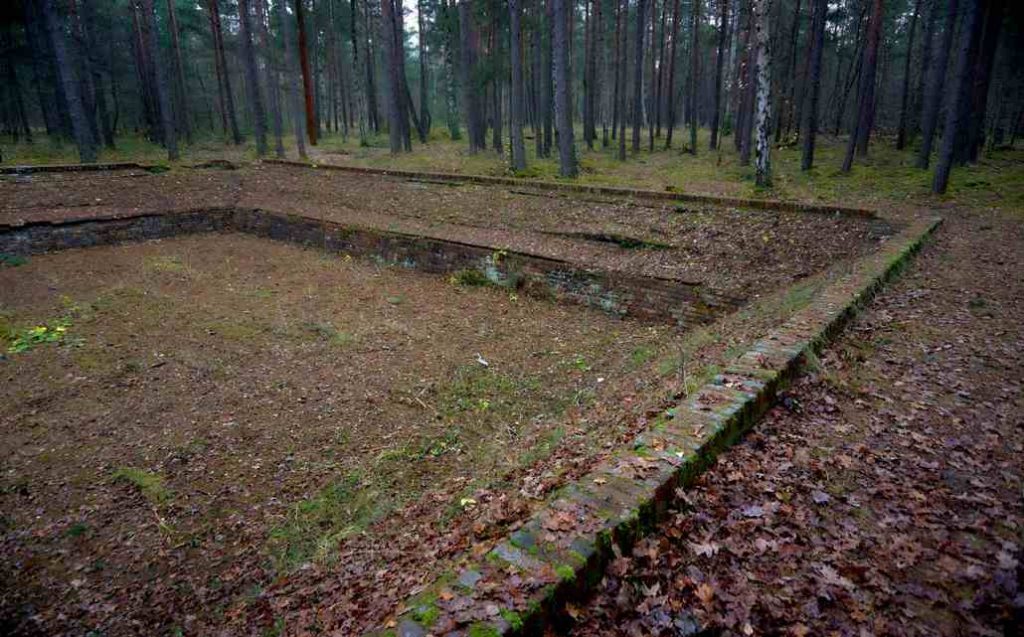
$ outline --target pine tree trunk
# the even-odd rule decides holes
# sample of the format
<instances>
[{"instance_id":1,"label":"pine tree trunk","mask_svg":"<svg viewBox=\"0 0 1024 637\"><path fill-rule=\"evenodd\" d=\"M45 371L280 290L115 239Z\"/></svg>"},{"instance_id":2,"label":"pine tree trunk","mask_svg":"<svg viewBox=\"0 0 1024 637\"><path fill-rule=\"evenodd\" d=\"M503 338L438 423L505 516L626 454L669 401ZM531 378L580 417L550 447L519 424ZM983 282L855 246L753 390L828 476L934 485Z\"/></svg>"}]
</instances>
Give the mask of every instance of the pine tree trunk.
<instances>
[{"instance_id":1,"label":"pine tree trunk","mask_svg":"<svg viewBox=\"0 0 1024 637\"><path fill-rule=\"evenodd\" d=\"M298 53L303 82L306 126L306 130L309 142L313 146L317 146L317 139L318 127L314 110L313 80L310 68L304 11L305 0L294 0L295 18L298 30Z\"/></svg>"},{"instance_id":2,"label":"pine tree trunk","mask_svg":"<svg viewBox=\"0 0 1024 637\"><path fill-rule=\"evenodd\" d=\"M621 70L622 25L622 13L621 0L615 0L615 25L614 36L615 40L613 48L614 61L613 68L614 76L613 80L612 101L612 125L611 138L616 140L620 117L620 96L622 89L620 82Z\"/></svg>"},{"instance_id":3,"label":"pine tree trunk","mask_svg":"<svg viewBox=\"0 0 1024 637\"><path fill-rule=\"evenodd\" d=\"M176 126L179 133L184 136L186 140L191 141L192 132L188 112L188 96L181 51L180 34L174 0L167 0L170 36L173 54L172 65L175 102Z\"/></svg>"},{"instance_id":4,"label":"pine tree trunk","mask_svg":"<svg viewBox=\"0 0 1024 637\"><path fill-rule=\"evenodd\" d=\"M392 0L381 0L381 11L383 39L386 66L388 74L388 125L390 150L393 155L400 153L403 149L403 135L402 131L403 123L402 95L403 86L399 73L394 34L395 29Z\"/></svg>"},{"instance_id":5,"label":"pine tree trunk","mask_svg":"<svg viewBox=\"0 0 1024 637\"><path fill-rule=\"evenodd\" d=\"M665 68L666 64L665 59L666 45L666 27L668 12L668 0L665 0L661 13L660 26L661 34L658 45L658 72L657 87L655 99L655 137L660 139L664 112L665 100Z\"/></svg>"},{"instance_id":6,"label":"pine tree trunk","mask_svg":"<svg viewBox=\"0 0 1024 637\"><path fill-rule=\"evenodd\" d=\"M233 93L230 81L230 71L227 66L219 11L218 0L209 0L209 7L212 33L214 38L215 58L217 64L219 79L219 87L222 97L222 112L230 129L233 141L236 145L242 143L243 139L238 125Z\"/></svg>"},{"instance_id":7,"label":"pine tree trunk","mask_svg":"<svg viewBox=\"0 0 1024 637\"><path fill-rule=\"evenodd\" d=\"M592 95L593 87L592 71L594 60L592 13L591 8L594 0L586 0L585 4L584 29L584 62L583 85L583 127L584 141L589 150L593 150L593 142L596 135L593 119L593 108L594 104Z\"/></svg>"},{"instance_id":8,"label":"pine tree trunk","mask_svg":"<svg viewBox=\"0 0 1024 637\"><path fill-rule=\"evenodd\" d=\"M477 83L475 77L478 52L478 36L473 22L472 9L469 0L460 0L458 7L460 19L462 45L461 80L464 97L463 101L466 108L467 124L470 155L486 148L485 135L483 128L483 116Z\"/></svg>"},{"instance_id":9,"label":"pine tree trunk","mask_svg":"<svg viewBox=\"0 0 1024 637\"><path fill-rule=\"evenodd\" d=\"M511 62L511 116L510 127L511 149L511 163L513 171L523 171L526 167L526 154L522 128L524 117L524 81L523 77L520 23L520 11L519 0L508 0L510 23L510 49L509 54Z\"/></svg>"},{"instance_id":10,"label":"pine tree trunk","mask_svg":"<svg viewBox=\"0 0 1024 637\"><path fill-rule=\"evenodd\" d=\"M446 122L450 137L454 142L462 139L458 97L458 68L456 58L458 47L454 32L454 18L451 13L452 10L447 0L442 0L441 9L445 21L443 79L445 90Z\"/></svg>"},{"instance_id":11,"label":"pine tree trunk","mask_svg":"<svg viewBox=\"0 0 1024 637\"><path fill-rule=\"evenodd\" d=\"M429 64L426 43L426 21L425 14L426 8L424 0L418 0L418 43L420 80L419 93L419 119L421 124L420 130L426 134L421 135L421 141L426 143L432 124L432 117L429 106L429 89L428 70Z\"/></svg>"},{"instance_id":12,"label":"pine tree trunk","mask_svg":"<svg viewBox=\"0 0 1024 637\"><path fill-rule=\"evenodd\" d=\"M100 65L90 58L100 49L96 32L95 15L95 6L90 2L83 2L81 8L85 46L82 54L89 58L88 68L92 75L92 84L94 91L94 102L99 122L99 129L100 136L105 146L112 149L115 147L113 130L105 93L103 76L100 70Z\"/></svg>"},{"instance_id":13,"label":"pine tree trunk","mask_svg":"<svg viewBox=\"0 0 1024 637\"><path fill-rule=\"evenodd\" d=\"M305 144L306 135L303 129L304 123L302 97L297 75L298 66L295 57L291 17L287 11L285 0L278 0L278 15L281 23L284 57L286 91L292 120L298 154L301 159L307 159Z\"/></svg>"},{"instance_id":14,"label":"pine tree trunk","mask_svg":"<svg viewBox=\"0 0 1024 637\"><path fill-rule=\"evenodd\" d=\"M1005 0L987 0L986 5L984 23L979 46L979 52L973 73L972 102L971 107L974 115L968 121L966 144L960 157L961 162L976 162L984 143L985 129L984 125L987 112L988 97L994 63L1001 27L1004 21L1005 7Z\"/></svg>"},{"instance_id":15,"label":"pine tree trunk","mask_svg":"<svg viewBox=\"0 0 1024 637\"><path fill-rule=\"evenodd\" d=\"M780 140L784 128L788 135L795 105L797 78L796 72L797 66L796 52L798 46L801 11L803 4L801 0L797 0L794 11L790 34L788 53L786 64L787 68L783 79L786 90L785 100L781 106L784 110L785 128L780 120L776 126L776 141Z\"/></svg>"},{"instance_id":16,"label":"pine tree trunk","mask_svg":"<svg viewBox=\"0 0 1024 637\"><path fill-rule=\"evenodd\" d=\"M554 39L552 44L553 62L555 116L557 129L559 153L559 172L562 177L575 178L579 172L575 151L570 92L571 73L569 55L569 29L568 0L552 0L554 26L553 24Z\"/></svg>"},{"instance_id":17,"label":"pine tree trunk","mask_svg":"<svg viewBox=\"0 0 1024 637\"><path fill-rule=\"evenodd\" d=\"M633 124L632 139L632 152L636 153L640 151L641 128L643 117L642 89L643 85L644 35L646 28L646 12L648 0L638 0L637 10L634 68L633 102L631 115Z\"/></svg>"},{"instance_id":18,"label":"pine tree trunk","mask_svg":"<svg viewBox=\"0 0 1024 637\"><path fill-rule=\"evenodd\" d=\"M926 21L920 49L920 65L917 85L911 96L911 113L908 125L907 143L912 142L916 134L920 131L922 110L924 106L924 98L928 81L931 74L931 67L933 63L933 54L934 40L941 4L939 0L926 0L928 7L928 17Z\"/></svg>"},{"instance_id":19,"label":"pine tree trunk","mask_svg":"<svg viewBox=\"0 0 1024 637\"><path fill-rule=\"evenodd\" d=\"M55 5L55 0L40 0L42 17L54 55L60 83L63 89L71 122L73 135L79 154L81 163L92 163L96 161L96 147L90 133L79 85L74 76L68 50L66 22Z\"/></svg>"},{"instance_id":20,"label":"pine tree trunk","mask_svg":"<svg viewBox=\"0 0 1024 637\"><path fill-rule=\"evenodd\" d=\"M160 123L159 106L155 93L152 66L144 36L143 21L140 15L142 11L141 4L136 0L131 0L128 5L132 26L132 47L143 117L146 125L146 138L153 142L163 144L162 127Z\"/></svg>"},{"instance_id":21,"label":"pine tree trunk","mask_svg":"<svg viewBox=\"0 0 1024 637\"><path fill-rule=\"evenodd\" d=\"M698 116L697 112L698 102L699 73L700 45L699 35L700 25L700 0L693 0L692 11L691 58L689 97L690 127L690 145L689 152L695 156L697 152L697 136Z\"/></svg>"},{"instance_id":22,"label":"pine tree trunk","mask_svg":"<svg viewBox=\"0 0 1024 637\"><path fill-rule=\"evenodd\" d=\"M543 41L544 21L543 0L534 0L534 27L532 33L532 74L535 87L534 129L535 145L535 153L538 158L544 157L544 138L543 131L545 106L544 95L545 78L547 74L543 62Z\"/></svg>"},{"instance_id":23,"label":"pine tree trunk","mask_svg":"<svg viewBox=\"0 0 1024 637\"><path fill-rule=\"evenodd\" d=\"M665 149L671 148L676 117L675 102L675 83L677 51L677 41L679 37L680 13L680 0L674 0L672 24L672 39L667 72L668 76L668 84L665 97L667 106L666 123L667 130L666 134Z\"/></svg>"},{"instance_id":24,"label":"pine tree trunk","mask_svg":"<svg viewBox=\"0 0 1024 637\"><path fill-rule=\"evenodd\" d=\"M651 0L650 13L650 37L649 42L653 51L649 57L649 87L647 99L646 101L648 105L646 122L648 129L648 142L649 152L653 152L654 146L656 99L656 56L654 52L654 43L657 36L656 30L657 12L657 0Z\"/></svg>"},{"instance_id":25,"label":"pine tree trunk","mask_svg":"<svg viewBox=\"0 0 1024 637\"><path fill-rule=\"evenodd\" d=\"M253 128L256 144L256 152L259 157L263 157L267 151L266 128L266 119L259 81L258 69L253 41L253 31L250 4L251 0L238 0L241 45L246 79L246 91L253 118Z\"/></svg>"},{"instance_id":26,"label":"pine tree trunk","mask_svg":"<svg viewBox=\"0 0 1024 637\"><path fill-rule=\"evenodd\" d=\"M809 36L812 42L809 72L809 93L807 97L806 120L804 124L801 169L806 172L812 168L818 127L820 95L821 91L822 62L824 46L824 36L828 7L827 0L813 0L813 12L811 32Z\"/></svg>"},{"instance_id":27,"label":"pine tree trunk","mask_svg":"<svg viewBox=\"0 0 1024 637\"><path fill-rule=\"evenodd\" d=\"M715 84L709 148L715 151L718 147L718 140L720 120L722 105L722 86L726 52L727 48L728 24L729 20L728 9L729 0L719 0L721 6L719 36L717 51Z\"/></svg>"},{"instance_id":28,"label":"pine tree trunk","mask_svg":"<svg viewBox=\"0 0 1024 637\"><path fill-rule=\"evenodd\" d=\"M257 25L261 46L264 51L267 93L268 102L275 141L275 157L284 158L285 154L283 142L283 126L280 97L280 74L278 65L273 53L274 49L268 30L268 12L266 4L267 0L253 0L256 4L256 13Z\"/></svg>"},{"instance_id":29,"label":"pine tree trunk","mask_svg":"<svg viewBox=\"0 0 1024 637\"><path fill-rule=\"evenodd\" d=\"M544 157L550 157L554 139L553 129L554 125L554 78L553 71L554 65L553 61L554 23L554 0L545 0L545 28L547 32L545 52L543 89L544 135Z\"/></svg>"},{"instance_id":30,"label":"pine tree trunk","mask_svg":"<svg viewBox=\"0 0 1024 637\"><path fill-rule=\"evenodd\" d=\"M377 104L377 92L375 76L375 65L376 55L373 43L374 39L369 36L374 32L373 17L370 12L369 7L370 0L364 0L363 6L365 27L364 31L365 43L365 55L366 91L369 119L375 133L379 133L380 129L379 116Z\"/></svg>"},{"instance_id":31,"label":"pine tree trunk","mask_svg":"<svg viewBox=\"0 0 1024 637\"><path fill-rule=\"evenodd\" d=\"M875 105L875 82L882 21L883 0L872 0L872 13L869 21L858 94L858 106L845 157L841 170L846 173L851 170L855 153L862 156L866 155Z\"/></svg>"},{"instance_id":32,"label":"pine tree trunk","mask_svg":"<svg viewBox=\"0 0 1024 637\"><path fill-rule=\"evenodd\" d=\"M896 144L896 150L903 150L906 144L907 138L909 93L913 47L915 37L916 25L920 10L921 0L915 0L912 16L909 26L909 32L907 45L901 94L901 103Z\"/></svg>"},{"instance_id":33,"label":"pine tree trunk","mask_svg":"<svg viewBox=\"0 0 1024 637\"><path fill-rule=\"evenodd\" d=\"M362 39L358 22L359 13L357 7L357 0L350 0L350 39L353 52L353 78L360 146L366 146L369 142L368 136L370 125L369 121L367 88L362 71L362 60L366 55L365 49L360 49L359 43Z\"/></svg>"},{"instance_id":34,"label":"pine tree trunk","mask_svg":"<svg viewBox=\"0 0 1024 637\"><path fill-rule=\"evenodd\" d=\"M930 73L927 90L924 99L921 118L922 124L922 140L917 157L916 166L924 171L929 166L931 152L936 134L943 95L943 89L952 47L959 4L959 0L949 0L947 10L944 32L937 51L930 52Z\"/></svg>"},{"instance_id":35,"label":"pine tree trunk","mask_svg":"<svg viewBox=\"0 0 1024 637\"><path fill-rule=\"evenodd\" d=\"M177 135L170 91L165 70L166 66L160 54L159 40L156 28L154 0L141 0L142 4L144 32L144 40L153 68L156 91L160 109L160 116L163 130L164 144L167 149L169 160L176 161L179 157L177 139Z\"/></svg>"},{"instance_id":36,"label":"pine tree trunk","mask_svg":"<svg viewBox=\"0 0 1024 637\"><path fill-rule=\"evenodd\" d=\"M934 173L932 191L939 195L946 191L952 166L956 155L956 149L962 132L968 125L968 121L971 116L971 93L973 82L972 76L983 27L984 0L964 0L962 4L964 12L956 69L953 77L954 89L951 94L952 101L947 109L941 144Z\"/></svg>"},{"instance_id":37,"label":"pine tree trunk","mask_svg":"<svg viewBox=\"0 0 1024 637\"><path fill-rule=\"evenodd\" d=\"M755 164L755 183L761 187L770 187L772 183L772 176L770 158L771 143L770 139L771 87L771 57L769 28L770 8L770 0L755 0L755 41L757 46L756 63L755 133L756 137Z\"/></svg>"},{"instance_id":38,"label":"pine tree trunk","mask_svg":"<svg viewBox=\"0 0 1024 637\"><path fill-rule=\"evenodd\" d=\"M618 154L619 161L626 161L626 142L627 100L628 87L627 78L628 46L628 16L629 0L622 0L621 15L621 38L619 72L621 77L620 82L619 127Z\"/></svg>"}]
</instances>

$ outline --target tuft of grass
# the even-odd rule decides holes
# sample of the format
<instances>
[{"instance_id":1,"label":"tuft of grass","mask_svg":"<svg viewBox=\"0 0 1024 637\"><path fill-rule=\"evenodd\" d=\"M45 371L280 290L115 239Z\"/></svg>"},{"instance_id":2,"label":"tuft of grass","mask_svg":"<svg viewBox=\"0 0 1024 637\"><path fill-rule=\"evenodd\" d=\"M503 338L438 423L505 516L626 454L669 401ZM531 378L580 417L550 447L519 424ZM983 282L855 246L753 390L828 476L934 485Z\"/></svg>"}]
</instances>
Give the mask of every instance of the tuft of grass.
<instances>
[{"instance_id":1,"label":"tuft of grass","mask_svg":"<svg viewBox=\"0 0 1024 637\"><path fill-rule=\"evenodd\" d=\"M633 350L630 356L630 363L635 368L641 367L651 360L655 356L655 351L653 348L646 346L642 346Z\"/></svg>"},{"instance_id":2,"label":"tuft of grass","mask_svg":"<svg viewBox=\"0 0 1024 637\"><path fill-rule=\"evenodd\" d=\"M336 347L342 348L352 345L356 340L355 334L345 331L339 331L330 323L312 323L307 325L308 329L323 340Z\"/></svg>"},{"instance_id":3,"label":"tuft of grass","mask_svg":"<svg viewBox=\"0 0 1024 637\"><path fill-rule=\"evenodd\" d=\"M492 285L492 281L481 271L474 269L464 269L454 272L449 278L449 282L455 285L467 287L483 287Z\"/></svg>"},{"instance_id":4,"label":"tuft of grass","mask_svg":"<svg viewBox=\"0 0 1024 637\"><path fill-rule=\"evenodd\" d=\"M323 488L315 495L294 505L288 515L286 521L272 530L269 539L271 557L278 571L286 571L308 562L329 563L335 558L338 545L345 538L363 531L374 521L390 509L391 503L387 496L375 489L364 487L362 475L356 473L349 473Z\"/></svg>"},{"instance_id":5,"label":"tuft of grass","mask_svg":"<svg viewBox=\"0 0 1024 637\"><path fill-rule=\"evenodd\" d=\"M120 467L114 473L112 478L114 482L131 485L151 503L155 505L162 504L172 499L172 492L166 487L163 477L158 474L134 467Z\"/></svg>"},{"instance_id":6,"label":"tuft of grass","mask_svg":"<svg viewBox=\"0 0 1024 637\"><path fill-rule=\"evenodd\" d=\"M28 260L26 257L13 254L0 252L0 267L17 267L26 264Z\"/></svg>"},{"instance_id":7,"label":"tuft of grass","mask_svg":"<svg viewBox=\"0 0 1024 637\"><path fill-rule=\"evenodd\" d=\"M144 261L144 266L146 270L162 273L181 273L188 274L190 269L182 260L178 255L162 255L158 256L146 257Z\"/></svg>"}]
</instances>

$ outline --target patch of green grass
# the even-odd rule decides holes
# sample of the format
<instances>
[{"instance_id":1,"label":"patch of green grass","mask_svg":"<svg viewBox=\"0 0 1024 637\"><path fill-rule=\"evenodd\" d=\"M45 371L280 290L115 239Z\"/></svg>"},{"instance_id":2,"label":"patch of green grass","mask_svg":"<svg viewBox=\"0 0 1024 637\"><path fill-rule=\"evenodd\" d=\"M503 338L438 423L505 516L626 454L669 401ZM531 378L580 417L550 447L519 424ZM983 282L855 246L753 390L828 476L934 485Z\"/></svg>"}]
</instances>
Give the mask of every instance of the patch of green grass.
<instances>
[{"instance_id":1,"label":"patch of green grass","mask_svg":"<svg viewBox=\"0 0 1024 637\"><path fill-rule=\"evenodd\" d=\"M77 538L85 535L88 530L88 526L80 522L74 524L70 526L66 532L66 536L70 538Z\"/></svg>"},{"instance_id":2,"label":"patch of green grass","mask_svg":"<svg viewBox=\"0 0 1024 637\"><path fill-rule=\"evenodd\" d=\"M27 258L23 256L0 252L0 267L17 267L26 264L28 260Z\"/></svg>"},{"instance_id":3,"label":"patch of green grass","mask_svg":"<svg viewBox=\"0 0 1024 637\"><path fill-rule=\"evenodd\" d=\"M483 287L492 285L492 281L481 271L474 269L464 269L454 272L449 278L449 282L455 285L470 287Z\"/></svg>"},{"instance_id":4,"label":"patch of green grass","mask_svg":"<svg viewBox=\"0 0 1024 637\"><path fill-rule=\"evenodd\" d=\"M149 501L153 504L162 504L170 500L173 494L166 486L163 477L158 474L132 467L119 467L112 476L113 481L131 485Z\"/></svg>"},{"instance_id":5,"label":"patch of green grass","mask_svg":"<svg viewBox=\"0 0 1024 637\"><path fill-rule=\"evenodd\" d=\"M70 317L65 316L42 325L38 325L20 330L13 330L9 324L0 327L4 340L8 341L7 352L13 354L26 352L39 345L50 343L61 343L67 341L67 333L72 324Z\"/></svg>"},{"instance_id":6,"label":"patch of green grass","mask_svg":"<svg viewBox=\"0 0 1024 637\"><path fill-rule=\"evenodd\" d=\"M311 323L306 326L309 331L336 347L346 347L356 342L356 336L349 332L337 330L331 323Z\"/></svg>"},{"instance_id":7,"label":"patch of green grass","mask_svg":"<svg viewBox=\"0 0 1024 637\"><path fill-rule=\"evenodd\" d=\"M655 351L653 348L646 346L642 346L633 350L630 355L630 363L635 368L641 367L651 360L655 356Z\"/></svg>"},{"instance_id":8,"label":"patch of green grass","mask_svg":"<svg viewBox=\"0 0 1024 637\"><path fill-rule=\"evenodd\" d=\"M250 322L246 322L236 319L223 319L210 322L204 326L206 331L226 339L237 341L249 341L257 339L267 331L263 326Z\"/></svg>"},{"instance_id":9,"label":"patch of green grass","mask_svg":"<svg viewBox=\"0 0 1024 637\"><path fill-rule=\"evenodd\" d=\"M364 530L374 521L391 508L391 500L379 490L365 485L361 474L349 473L323 488L315 495L294 505L283 523L272 530L269 539L269 547L272 559L278 570L287 571L309 561L327 563L334 559L338 545L345 538Z\"/></svg>"},{"instance_id":10,"label":"patch of green grass","mask_svg":"<svg viewBox=\"0 0 1024 637\"><path fill-rule=\"evenodd\" d=\"M144 268L150 271L162 273L187 273L189 269L179 256L175 255L148 256L144 260Z\"/></svg>"}]
</instances>

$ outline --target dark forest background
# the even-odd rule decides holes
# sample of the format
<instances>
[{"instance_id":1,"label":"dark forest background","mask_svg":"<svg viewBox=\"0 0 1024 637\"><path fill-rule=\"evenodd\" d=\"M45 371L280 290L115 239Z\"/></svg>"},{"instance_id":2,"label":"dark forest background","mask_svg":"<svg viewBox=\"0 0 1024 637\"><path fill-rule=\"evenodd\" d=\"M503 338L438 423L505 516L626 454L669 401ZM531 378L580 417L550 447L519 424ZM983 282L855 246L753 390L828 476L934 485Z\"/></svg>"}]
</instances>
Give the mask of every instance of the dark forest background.
<instances>
[{"instance_id":1,"label":"dark forest background","mask_svg":"<svg viewBox=\"0 0 1024 637\"><path fill-rule=\"evenodd\" d=\"M1011 0L297 0L9 0L0 11L0 128L13 143L75 143L82 161L95 161L98 149L141 136L166 148L172 160L193 140L220 137L229 145L254 140L257 154L284 156L286 144L301 155L324 134L338 134L365 142L386 133L392 153L402 153L440 136L463 141L470 151L506 154L513 170L524 170L528 157L558 156L561 175L577 174L576 146L612 148L623 162L640 149L670 148L696 154L728 143L757 168L758 182L770 183L770 149L782 145L800 145L805 169L813 167L815 139L824 134L849 139L841 170L846 171L876 143L913 151L917 167L934 169L934 190L944 191L951 167L975 161L986 149L1012 146L1024 131L1024 86L1021 5Z\"/></svg>"}]
</instances>

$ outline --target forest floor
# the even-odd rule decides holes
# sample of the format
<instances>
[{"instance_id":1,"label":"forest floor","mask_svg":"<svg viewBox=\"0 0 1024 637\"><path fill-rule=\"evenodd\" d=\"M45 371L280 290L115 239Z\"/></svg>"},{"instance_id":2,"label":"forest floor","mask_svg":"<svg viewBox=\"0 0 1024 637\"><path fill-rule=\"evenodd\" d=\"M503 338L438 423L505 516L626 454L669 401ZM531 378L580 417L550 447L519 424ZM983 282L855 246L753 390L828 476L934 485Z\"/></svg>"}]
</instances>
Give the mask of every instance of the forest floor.
<instances>
[{"instance_id":1,"label":"forest floor","mask_svg":"<svg viewBox=\"0 0 1024 637\"><path fill-rule=\"evenodd\" d=\"M581 475L636 432L673 395L706 381L732 356L807 304L830 279L886 238L890 225L857 217L699 208L440 184L268 165L229 170L177 168L155 174L134 169L97 173L48 173L0 179L0 222L9 225L45 220L101 218L222 207L259 207L385 229L507 246L610 267L699 279L742 296L743 307L711 324L682 331L448 280L238 235L201 236L55 253L0 268L0 332L4 399L0 419L9 445L2 459L3 623L12 632L96 631L125 635L168 627L196 635L219 627L357 632L390 612L399 601L443 570L447 559L472 547L484 546L542 503L546 494ZM590 235L641 238L641 243L590 239Z\"/></svg>"},{"instance_id":2,"label":"forest floor","mask_svg":"<svg viewBox=\"0 0 1024 637\"><path fill-rule=\"evenodd\" d=\"M774 185L770 190L758 189L753 182L753 167L741 165L731 137L726 137L717 151L708 150L709 130L699 129L697 155L680 152L689 142L688 131L676 130L674 149L664 150L664 137L655 140L654 152L648 150L649 133L644 129L642 149L622 163L616 159L617 145L589 150L578 143L581 168L579 183L751 198L759 197L823 204L833 204L884 210L933 208L950 204L1008 210L1024 209L1024 147L987 151L976 165L954 168L947 194L938 197L930 193L932 173L914 168L915 146L899 152L893 148L893 139L880 135L873 138L869 157L857 159L849 175L839 171L845 149L845 137L819 136L814 170L800 171L801 150L797 144L784 144L772 150ZM356 137L330 133L321 137L318 146L308 148L310 156L316 162L368 167L512 177L507 151L502 157L489 150L470 156L464 140L451 142L446 130L435 128L427 145L413 142L413 152L391 156L386 135L371 136L368 146L360 146ZM6 164L76 163L78 158L72 145L54 147L44 140L31 144L4 145ZM183 145L183 163L223 158L246 162L257 159L251 139L240 146L226 146L217 138ZM122 138L116 150L101 149L101 161L167 162L163 148L137 138ZM558 174L557 157L537 158L533 134L527 129L528 169L514 176L555 180ZM284 138L287 157L297 158L293 138Z\"/></svg>"},{"instance_id":3,"label":"forest floor","mask_svg":"<svg viewBox=\"0 0 1024 637\"><path fill-rule=\"evenodd\" d=\"M627 321L593 310L511 295L496 288L458 285L443 278L240 235L206 235L110 247L63 251L0 270L0 332L4 452L0 454L4 612L32 616L4 618L24 630L121 633L127 620L142 629L185 624L189 614L210 626L232 601L257 599L260 587L308 563L344 571L337 581L349 587L389 564L388 550L409 526L418 526L417 542L424 548L443 542L447 524L488 494L507 505L518 493L507 480L527 469L557 474L550 457L566 435L581 458L615 443L618 428L599 424L566 429L581 413L610 415L637 392L632 374L672 328ZM52 341L30 338L34 325L54 333ZM424 577L423 565L409 572Z\"/></svg>"},{"instance_id":4,"label":"forest floor","mask_svg":"<svg viewBox=\"0 0 1024 637\"><path fill-rule=\"evenodd\" d=\"M1024 485L1021 460L1024 449L1024 277L1024 227L1018 214L960 211L947 216L943 227L899 281L883 292L743 442L725 453L684 497L685 504L651 537L612 564L592 601L572 610L578 622L573 635L689 635L708 627L729 635L1017 635L1024 617Z\"/></svg>"},{"instance_id":5,"label":"forest floor","mask_svg":"<svg viewBox=\"0 0 1024 637\"><path fill-rule=\"evenodd\" d=\"M633 553L614 562L594 599L571 609L578 634L690 634L697 625L737 634L996 634L1020 588L1022 529L1022 326L1024 162L1019 151L1001 151L954 175L950 195L934 198L906 157L878 147L868 164L843 177L828 167L802 179L789 148L777 153L777 191L756 192L730 152L696 156L657 152L634 169L584 151L585 182L744 196L777 196L876 208L896 224L914 211L939 210L947 222L906 273L877 299L821 358L820 363L740 445L723 454L698 487L685 495L688 504ZM34 492L3 465L3 511L18 511L37 532L21 534L5 520L3 554L12 568L46 569L54 557L83 568L50 581L59 594L23 595L17 578L4 574L3 616L29 632L38 625L105 629L110 634L134 634L158 624L191 634L213 626L294 634L335 630L348 635L391 612L395 603L441 570L446 556L482 544L522 517L550 490L584 473L606 449L629 439L666 397L704 381L727 360L804 305L840 266L824 256L837 248L846 259L860 253L871 229L813 250L830 230L822 224L792 259L768 257L718 261L738 273L764 262L765 280L751 280L744 309L681 335L636 333L637 344L608 352L614 373L574 361L550 390L598 389L584 408L569 406L539 458L486 486L444 485L367 526L393 534L382 545L373 534L357 533L338 546L335 560L309 560L283 577L273 569L270 529L208 533L212 547L238 541L243 567L196 588L201 607L184 608L176 597L199 583L184 567L164 581L160 569L205 546L164 545L166 514L146 504L147 475L104 465L85 490L132 513L136 533L112 538L107 551L136 551L162 567L140 573L142 588L105 589L94 564L75 554L75 541L95 541L71 516L32 518ZM448 226L512 237L542 221L553 200L504 216L505 205L458 208L452 220L415 213L429 198L423 192L408 205L387 204L395 229L447 232ZM422 170L508 174L495 155L470 157L447 141L394 160L378 147L363 149L328 138L319 152L340 152L331 162ZM280 186L284 203L306 192L309 214L347 196L327 183L290 184L285 172L267 172L266 190ZM614 208L617 231L658 240L672 212ZM558 207L545 231L518 236L556 241L549 232L576 232L608 214L608 204L591 202L592 218ZM326 478L288 502L266 503L278 524L306 506L315 515L328 504ZM574 238L571 244L583 260L619 254L616 263L641 267L656 251L595 244ZM217 201L219 191L197 188L177 169L163 174L197 202ZM439 283L437 298L484 293L487 305L515 309L513 301L492 290L449 290ZM68 207L75 216L102 215L107 186ZM126 359L101 386L123 392L121 377L146 376ZM165 470L179 460L154 454L124 467ZM116 249L135 256L200 239L185 239ZM301 347L334 351L330 331L300 338ZM35 211L6 206L3 218L46 217L49 203ZM124 194L141 210L161 204L142 189ZM729 223L716 235L701 235L701 246L729 245ZM38 383L72 383L76 372L58 368ZM151 558L133 538L144 535L163 547ZM55 294L52 281L36 284L26 298ZM312 306L295 296L291 317L306 317ZM12 451L17 462L21 453L48 454L46 447L27 444ZM825 143L820 166L829 164L841 145ZM298 249L281 247L298 264L315 258ZM812 273L790 267L808 255L816 260ZM231 206L245 195L237 187L221 193ZM674 274L702 271L682 257ZM43 547L29 560L7 559L33 547ZM49 301L37 317L56 315L55 295ZM536 165L538 177L551 177L548 161ZM697 225L666 241L680 245ZM57 491L74 478L50 476ZM333 532L334 508L319 531ZM415 520L402 528L387 528L393 519ZM0 271L7 278L37 262ZM37 405L17 417L39 418ZM329 214L355 219L338 205ZM69 252L39 259L78 259ZM42 349L30 356L66 356ZM385 299L384 312L402 310ZM198 511L175 511L191 521ZM377 202L371 189L359 200ZM343 516L361 509L343 504Z\"/></svg>"}]
</instances>

